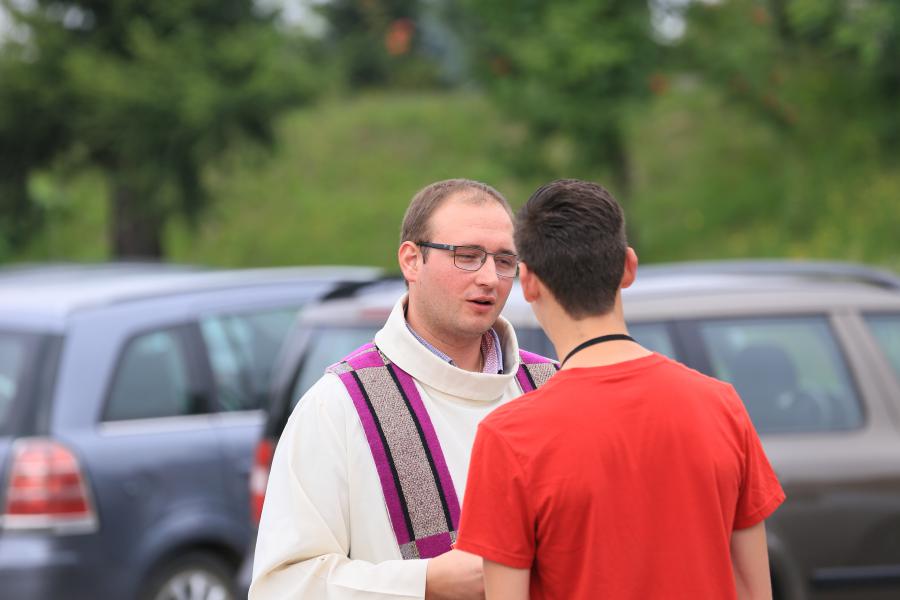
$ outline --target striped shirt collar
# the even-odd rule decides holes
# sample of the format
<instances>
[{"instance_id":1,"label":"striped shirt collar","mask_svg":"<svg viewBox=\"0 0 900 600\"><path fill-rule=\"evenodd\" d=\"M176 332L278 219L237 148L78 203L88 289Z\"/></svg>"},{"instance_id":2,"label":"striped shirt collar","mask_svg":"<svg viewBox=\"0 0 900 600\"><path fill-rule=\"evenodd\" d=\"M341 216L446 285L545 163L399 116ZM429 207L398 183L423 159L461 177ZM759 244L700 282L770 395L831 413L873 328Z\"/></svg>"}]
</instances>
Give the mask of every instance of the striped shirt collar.
<instances>
[{"instance_id":1,"label":"striped shirt collar","mask_svg":"<svg viewBox=\"0 0 900 600\"><path fill-rule=\"evenodd\" d=\"M502 346L497 333L493 327L483 334L481 342L481 352L484 359L484 363L482 373L491 374L503 374L503 365ZM421 336L406 322L406 326L410 333L424 346L435 355L452 365L457 366L449 356L428 342Z\"/></svg>"}]
</instances>

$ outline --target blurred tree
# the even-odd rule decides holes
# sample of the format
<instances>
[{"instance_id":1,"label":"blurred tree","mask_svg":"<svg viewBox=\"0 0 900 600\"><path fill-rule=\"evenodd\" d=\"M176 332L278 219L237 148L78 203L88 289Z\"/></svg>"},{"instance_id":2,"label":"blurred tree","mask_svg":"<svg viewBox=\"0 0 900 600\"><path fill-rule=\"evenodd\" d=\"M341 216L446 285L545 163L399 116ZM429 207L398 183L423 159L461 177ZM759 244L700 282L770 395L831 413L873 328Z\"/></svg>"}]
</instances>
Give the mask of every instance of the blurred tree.
<instances>
[{"instance_id":1,"label":"blurred tree","mask_svg":"<svg viewBox=\"0 0 900 600\"><path fill-rule=\"evenodd\" d=\"M316 7L328 26L323 41L337 62L350 88L434 84L440 77L432 48L426 36L429 8L424 0L330 0Z\"/></svg>"},{"instance_id":2,"label":"blurred tree","mask_svg":"<svg viewBox=\"0 0 900 600\"><path fill-rule=\"evenodd\" d=\"M314 88L312 71L275 25L275 13L265 12L251 0L85 0L73 2L0 0L14 24L6 38L0 40L0 233L12 247L22 244L40 223L41 212L28 186L34 172L61 163L98 167L105 173L110 204L110 248L114 257L161 257L163 229L169 216L180 213L195 223L208 201L201 171L237 136L271 144L273 118L282 110L311 98Z\"/></svg>"},{"instance_id":3,"label":"blurred tree","mask_svg":"<svg viewBox=\"0 0 900 600\"><path fill-rule=\"evenodd\" d=\"M713 2L695 0L685 5L686 29L672 49L678 59L674 90L661 102L679 114L668 124L657 121L666 133L667 147L640 168L667 174L639 199L648 210L639 215L648 240L655 245L650 255L672 257L686 252L700 255L707 247L739 257L755 254L832 257L884 261L899 255L896 231L900 230L900 205L896 204L898 146L900 142L900 3L887 0L724 0Z\"/></svg>"},{"instance_id":4,"label":"blurred tree","mask_svg":"<svg viewBox=\"0 0 900 600\"><path fill-rule=\"evenodd\" d=\"M896 150L900 144L900 29L900 3L890 0L729 0L719 3L694 2L687 11L688 27L683 46L686 67L727 90L731 98L765 117L789 138L799 139L805 145L814 147L848 125L856 128L863 122L883 149Z\"/></svg>"},{"instance_id":5,"label":"blurred tree","mask_svg":"<svg viewBox=\"0 0 900 600\"><path fill-rule=\"evenodd\" d=\"M528 124L532 145L523 149L533 156L541 156L540 147L546 140L561 137L572 144L572 164L566 167L596 172L598 168L609 169L617 195L628 198L630 188L630 166L624 127L626 110L633 100L664 91L666 79L655 73L660 47L652 28L648 3L625 0L564 0L557 2L498 0L488 2L464 0L461 11L454 15L461 31L470 41L474 54L474 73L498 101L504 111Z\"/></svg>"}]
</instances>

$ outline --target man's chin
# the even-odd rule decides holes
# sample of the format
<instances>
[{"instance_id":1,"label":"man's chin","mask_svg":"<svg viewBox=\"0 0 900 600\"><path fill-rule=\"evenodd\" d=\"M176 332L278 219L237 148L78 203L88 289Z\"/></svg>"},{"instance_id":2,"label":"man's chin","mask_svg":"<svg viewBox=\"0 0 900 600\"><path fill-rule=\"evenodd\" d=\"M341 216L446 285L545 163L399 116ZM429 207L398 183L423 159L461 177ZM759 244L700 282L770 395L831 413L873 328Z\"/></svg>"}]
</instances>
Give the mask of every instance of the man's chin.
<instances>
[{"instance_id":1,"label":"man's chin","mask_svg":"<svg viewBox=\"0 0 900 600\"><path fill-rule=\"evenodd\" d=\"M462 324L462 328L473 335L481 336L488 331L493 328L499 317L499 313L495 314L475 315Z\"/></svg>"}]
</instances>

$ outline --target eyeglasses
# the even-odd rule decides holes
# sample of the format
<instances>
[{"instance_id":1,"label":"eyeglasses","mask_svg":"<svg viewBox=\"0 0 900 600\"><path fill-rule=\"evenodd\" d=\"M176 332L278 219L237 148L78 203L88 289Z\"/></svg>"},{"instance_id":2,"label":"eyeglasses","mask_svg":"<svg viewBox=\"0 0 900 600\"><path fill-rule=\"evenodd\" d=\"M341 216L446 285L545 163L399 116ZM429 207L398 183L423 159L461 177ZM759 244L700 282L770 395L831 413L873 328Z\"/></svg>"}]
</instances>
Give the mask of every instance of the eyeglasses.
<instances>
[{"instance_id":1,"label":"eyeglasses","mask_svg":"<svg viewBox=\"0 0 900 600\"><path fill-rule=\"evenodd\" d=\"M453 253L454 264L457 268L468 271L478 271L485 263L488 255L493 256L496 274L501 277L512 278L518 274L518 258L516 254L502 253L494 253L488 252L481 248L472 246L463 246L433 243L429 242L417 242L417 246L449 251Z\"/></svg>"}]
</instances>

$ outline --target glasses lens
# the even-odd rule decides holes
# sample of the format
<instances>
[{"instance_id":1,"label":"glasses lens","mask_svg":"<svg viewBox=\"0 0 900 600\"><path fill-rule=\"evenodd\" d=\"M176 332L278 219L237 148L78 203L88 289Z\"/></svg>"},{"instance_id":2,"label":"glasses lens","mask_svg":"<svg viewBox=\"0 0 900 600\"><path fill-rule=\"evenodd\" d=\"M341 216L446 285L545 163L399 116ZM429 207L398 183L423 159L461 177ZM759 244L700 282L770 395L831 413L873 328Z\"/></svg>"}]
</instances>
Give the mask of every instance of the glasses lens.
<instances>
[{"instance_id":1,"label":"glasses lens","mask_svg":"<svg viewBox=\"0 0 900 600\"><path fill-rule=\"evenodd\" d=\"M495 268L498 275L506 277L514 277L517 273L517 258L513 255L509 255L499 254L494 256L495 264Z\"/></svg>"},{"instance_id":2,"label":"glasses lens","mask_svg":"<svg viewBox=\"0 0 900 600\"><path fill-rule=\"evenodd\" d=\"M456 266L464 270L475 271L479 270L485 260L486 252L476 248L457 248L454 253L454 261Z\"/></svg>"}]
</instances>

